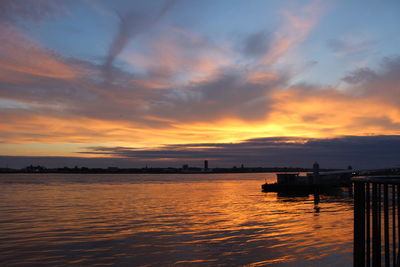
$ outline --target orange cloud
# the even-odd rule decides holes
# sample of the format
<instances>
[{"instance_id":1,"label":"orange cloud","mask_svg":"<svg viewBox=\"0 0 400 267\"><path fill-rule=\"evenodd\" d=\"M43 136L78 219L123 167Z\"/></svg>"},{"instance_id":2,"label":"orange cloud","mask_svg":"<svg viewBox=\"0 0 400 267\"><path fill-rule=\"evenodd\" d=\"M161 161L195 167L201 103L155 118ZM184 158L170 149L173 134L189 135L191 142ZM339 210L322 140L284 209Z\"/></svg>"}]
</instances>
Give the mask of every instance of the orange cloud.
<instances>
[{"instance_id":1,"label":"orange cloud","mask_svg":"<svg viewBox=\"0 0 400 267\"><path fill-rule=\"evenodd\" d=\"M21 149L21 144L38 143L59 145L68 143L77 148L85 144L101 144L111 146L157 147L162 144L221 142L226 143L259 137L286 136L325 138L346 135L359 135L400 134L400 111L397 107L391 106L372 98L358 99L335 90L315 91L310 93L300 88L293 88L285 91L281 91L273 93L274 103L272 111L262 121L246 121L226 116L217 121L203 122L183 122L170 118L147 116L148 120L166 123L164 127L152 126L125 120L92 119L78 116L33 115L30 111L3 113L0 123L1 132L0 139L4 144L13 144ZM51 149L47 145L42 147L38 146L33 147L30 153L43 155L47 152L38 150L43 149L51 153Z\"/></svg>"},{"instance_id":2,"label":"orange cloud","mask_svg":"<svg viewBox=\"0 0 400 267\"><path fill-rule=\"evenodd\" d=\"M251 82L257 84L262 84L277 80L281 78L281 75L278 73L274 71L271 71L267 72L251 72L247 75L247 79Z\"/></svg>"},{"instance_id":3,"label":"orange cloud","mask_svg":"<svg viewBox=\"0 0 400 267\"><path fill-rule=\"evenodd\" d=\"M0 47L0 77L2 81L14 82L20 79L24 80L28 79L27 75L38 76L52 78L70 79L76 76L75 71L52 55L37 43L26 35L11 26L4 26L0 26L0 41L2 45Z\"/></svg>"},{"instance_id":4,"label":"orange cloud","mask_svg":"<svg viewBox=\"0 0 400 267\"><path fill-rule=\"evenodd\" d=\"M375 98L362 98L350 95L333 89L329 90L314 90L308 91L297 88L292 89L278 92L274 95L275 103L273 111L269 116L269 123L282 125L289 135L296 136L325 137L331 137L343 135L361 135L400 134L400 111L397 107L388 105Z\"/></svg>"}]
</instances>

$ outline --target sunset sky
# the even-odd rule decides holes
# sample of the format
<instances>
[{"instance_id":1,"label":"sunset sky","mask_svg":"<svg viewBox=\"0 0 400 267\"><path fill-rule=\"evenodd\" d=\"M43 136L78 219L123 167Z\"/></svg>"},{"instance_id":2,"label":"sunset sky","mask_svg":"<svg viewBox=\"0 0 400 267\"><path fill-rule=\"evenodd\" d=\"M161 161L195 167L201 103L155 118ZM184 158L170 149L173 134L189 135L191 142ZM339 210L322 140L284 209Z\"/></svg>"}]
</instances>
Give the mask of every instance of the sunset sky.
<instances>
[{"instance_id":1,"label":"sunset sky","mask_svg":"<svg viewBox=\"0 0 400 267\"><path fill-rule=\"evenodd\" d=\"M0 167L21 167L31 164L40 164L50 167L74 166L123 167L201 165L202 160L209 159L211 167L229 167L242 164L246 166L310 166L317 160L324 167L347 167L370 168L400 166L400 0L327 0L323 1L239 0L201 0L105 1L1 0L0 5Z\"/></svg>"}]
</instances>

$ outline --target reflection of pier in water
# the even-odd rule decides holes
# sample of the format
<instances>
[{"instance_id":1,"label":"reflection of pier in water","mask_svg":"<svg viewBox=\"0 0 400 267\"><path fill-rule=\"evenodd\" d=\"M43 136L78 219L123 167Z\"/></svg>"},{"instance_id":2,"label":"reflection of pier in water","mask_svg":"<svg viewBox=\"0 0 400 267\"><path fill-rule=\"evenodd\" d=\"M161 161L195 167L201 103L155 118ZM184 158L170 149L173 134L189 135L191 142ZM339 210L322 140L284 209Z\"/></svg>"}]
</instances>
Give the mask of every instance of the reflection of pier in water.
<instances>
[{"instance_id":1,"label":"reflection of pier in water","mask_svg":"<svg viewBox=\"0 0 400 267\"><path fill-rule=\"evenodd\" d=\"M276 195L277 201L282 202L295 202L304 201L308 200L312 195L313 199L314 207L315 212L320 213L320 203L344 203L352 205L353 201L353 192L351 187L333 187L329 188L317 189L312 191L308 190L299 190L291 191L287 190L276 192L264 192L267 194Z\"/></svg>"}]
</instances>

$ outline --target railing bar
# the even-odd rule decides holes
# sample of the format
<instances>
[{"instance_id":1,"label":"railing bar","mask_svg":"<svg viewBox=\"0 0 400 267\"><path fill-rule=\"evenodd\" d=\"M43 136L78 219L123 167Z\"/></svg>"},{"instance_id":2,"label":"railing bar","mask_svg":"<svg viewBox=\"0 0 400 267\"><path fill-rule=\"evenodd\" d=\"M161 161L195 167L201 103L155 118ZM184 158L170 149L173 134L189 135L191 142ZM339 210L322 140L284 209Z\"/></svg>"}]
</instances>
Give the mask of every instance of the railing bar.
<instances>
[{"instance_id":1,"label":"railing bar","mask_svg":"<svg viewBox=\"0 0 400 267\"><path fill-rule=\"evenodd\" d=\"M396 266L396 188L394 184L392 184L392 224L392 237L393 257L393 266Z\"/></svg>"},{"instance_id":2,"label":"railing bar","mask_svg":"<svg viewBox=\"0 0 400 267\"><path fill-rule=\"evenodd\" d=\"M400 226L400 186L398 183L397 188L397 225ZM400 244L397 249L397 254L396 258L397 262L396 262L398 267L400 264L400 255L399 257L400 251ZM396 232L398 232L398 242L400 242L400 229Z\"/></svg>"},{"instance_id":3,"label":"railing bar","mask_svg":"<svg viewBox=\"0 0 400 267\"><path fill-rule=\"evenodd\" d=\"M371 234L370 207L370 183L366 183L366 261L367 267L370 267L371 265L371 243L370 245L371 239Z\"/></svg>"},{"instance_id":4,"label":"railing bar","mask_svg":"<svg viewBox=\"0 0 400 267\"><path fill-rule=\"evenodd\" d=\"M379 180L374 177L367 177L364 179L353 179L353 186L358 185L354 192L355 229L354 236L354 266L382 266L384 261L384 266L395 266L400 267L400 177L385 176L380 178ZM364 255L361 254L364 250Z\"/></svg>"},{"instance_id":5,"label":"railing bar","mask_svg":"<svg viewBox=\"0 0 400 267\"><path fill-rule=\"evenodd\" d=\"M378 188L377 184L373 183L372 186L372 262L373 266L379 266L380 264L379 262L377 241L378 229L378 219L377 221L378 215L378 211L377 194L378 190L376 189Z\"/></svg>"},{"instance_id":6,"label":"railing bar","mask_svg":"<svg viewBox=\"0 0 400 267\"><path fill-rule=\"evenodd\" d=\"M389 212L388 205L389 201L388 196L388 184L384 184L383 186L384 200L383 198L384 220L384 237L385 257L385 267L389 267L390 266L390 262L389 235Z\"/></svg>"},{"instance_id":7,"label":"railing bar","mask_svg":"<svg viewBox=\"0 0 400 267\"><path fill-rule=\"evenodd\" d=\"M354 185L354 249L353 253L354 257L354 266L365 266L365 182L355 182Z\"/></svg>"},{"instance_id":8,"label":"railing bar","mask_svg":"<svg viewBox=\"0 0 400 267\"><path fill-rule=\"evenodd\" d=\"M382 244L382 240L381 215L382 217L381 212L382 207L381 200L382 193L381 190L381 184L378 184L378 195L377 193L378 202L377 200L378 206L378 214L377 219L378 221L377 226L378 230L377 241L376 239L378 249L378 253L377 253L379 261L379 266L381 266L382 256L381 258L382 250L381 252Z\"/></svg>"}]
</instances>

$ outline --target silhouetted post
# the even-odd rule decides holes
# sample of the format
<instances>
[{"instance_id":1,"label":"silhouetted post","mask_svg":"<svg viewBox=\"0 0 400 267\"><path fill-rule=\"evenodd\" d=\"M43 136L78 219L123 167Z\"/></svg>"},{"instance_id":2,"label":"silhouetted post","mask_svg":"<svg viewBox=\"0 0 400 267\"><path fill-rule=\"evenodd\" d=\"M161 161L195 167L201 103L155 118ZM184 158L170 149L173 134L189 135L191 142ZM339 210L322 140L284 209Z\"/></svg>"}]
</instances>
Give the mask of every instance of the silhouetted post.
<instances>
[{"instance_id":1,"label":"silhouetted post","mask_svg":"<svg viewBox=\"0 0 400 267\"><path fill-rule=\"evenodd\" d=\"M381 237L380 220L380 194L379 185L373 182L372 187L372 240L373 238L372 247L372 265L375 266L380 266L381 262L381 242L380 235Z\"/></svg>"},{"instance_id":2,"label":"silhouetted post","mask_svg":"<svg viewBox=\"0 0 400 267\"><path fill-rule=\"evenodd\" d=\"M388 184L383 184L384 202L384 234L385 254L385 266L389 266L390 265L390 261L389 234L389 207L388 188Z\"/></svg>"},{"instance_id":3,"label":"silhouetted post","mask_svg":"<svg viewBox=\"0 0 400 267\"><path fill-rule=\"evenodd\" d=\"M393 184L392 187L392 237L393 255L393 264L396 264L396 224L396 185Z\"/></svg>"},{"instance_id":4,"label":"silhouetted post","mask_svg":"<svg viewBox=\"0 0 400 267\"><path fill-rule=\"evenodd\" d=\"M318 184L319 182L319 165L316 161L313 165L313 184Z\"/></svg>"},{"instance_id":5,"label":"silhouetted post","mask_svg":"<svg viewBox=\"0 0 400 267\"><path fill-rule=\"evenodd\" d=\"M204 169L207 170L208 170L208 160L205 160L204 163Z\"/></svg>"},{"instance_id":6,"label":"silhouetted post","mask_svg":"<svg viewBox=\"0 0 400 267\"><path fill-rule=\"evenodd\" d=\"M397 186L397 213L398 229L397 228L398 236L398 242L400 242L400 186L398 183ZM398 253L396 258L397 266L400 266L400 246L398 249Z\"/></svg>"},{"instance_id":7,"label":"silhouetted post","mask_svg":"<svg viewBox=\"0 0 400 267\"><path fill-rule=\"evenodd\" d=\"M319 205L320 201L319 188L317 187L315 188L314 189L314 208L317 213L319 213L320 210Z\"/></svg>"},{"instance_id":8,"label":"silhouetted post","mask_svg":"<svg viewBox=\"0 0 400 267\"><path fill-rule=\"evenodd\" d=\"M370 193L370 183L366 183L365 185L366 187L366 212L366 247L367 253L366 251L367 262L366 262L368 267L372 266L371 265L371 230L370 232L371 226L371 216Z\"/></svg>"}]
</instances>

